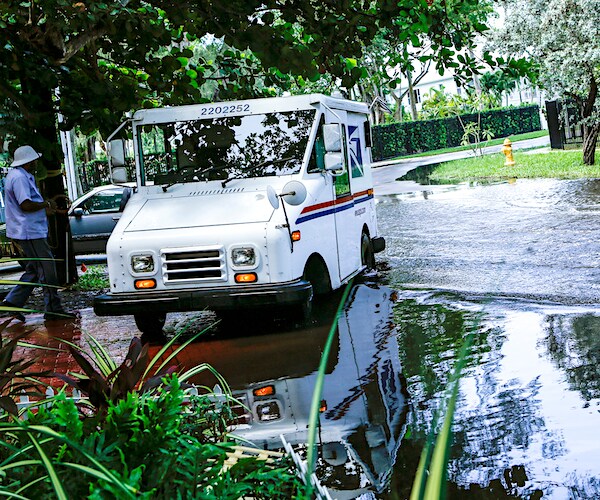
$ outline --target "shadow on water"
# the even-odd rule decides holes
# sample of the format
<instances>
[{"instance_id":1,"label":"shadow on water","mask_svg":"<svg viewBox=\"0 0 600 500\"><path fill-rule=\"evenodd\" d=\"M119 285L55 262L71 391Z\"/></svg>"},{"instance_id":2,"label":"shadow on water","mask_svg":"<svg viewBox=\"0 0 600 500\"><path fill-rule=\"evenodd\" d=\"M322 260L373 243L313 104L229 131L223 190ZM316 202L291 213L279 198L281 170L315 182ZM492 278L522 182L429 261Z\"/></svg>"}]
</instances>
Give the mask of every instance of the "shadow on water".
<instances>
[{"instance_id":1,"label":"shadow on water","mask_svg":"<svg viewBox=\"0 0 600 500\"><path fill-rule=\"evenodd\" d=\"M330 488L335 498L353 498L365 492L382 492L387 486L405 428L408 407L392 317L394 292L389 288L372 284L359 284L354 286L340 317L325 375L318 438L317 474L323 484ZM213 337L190 345L176 359L185 369L204 362L212 365L230 385L234 395L248 410L239 416L241 423L232 431L235 435L259 448L282 449L281 436L304 456L306 452L310 408L321 354L336 313L341 292L315 303L315 323L306 329L284 328L257 321L251 336L225 331L214 333ZM195 383L211 386L215 384L214 378L206 374L194 379ZM274 394L260 396L259 389L271 387Z\"/></svg>"},{"instance_id":2,"label":"shadow on water","mask_svg":"<svg viewBox=\"0 0 600 500\"><path fill-rule=\"evenodd\" d=\"M432 164L430 165L424 165L409 171L401 177L396 180L401 181L412 181L417 183L421 185L438 185L453 184L450 182L446 182L431 180L429 176L440 164Z\"/></svg>"}]
</instances>

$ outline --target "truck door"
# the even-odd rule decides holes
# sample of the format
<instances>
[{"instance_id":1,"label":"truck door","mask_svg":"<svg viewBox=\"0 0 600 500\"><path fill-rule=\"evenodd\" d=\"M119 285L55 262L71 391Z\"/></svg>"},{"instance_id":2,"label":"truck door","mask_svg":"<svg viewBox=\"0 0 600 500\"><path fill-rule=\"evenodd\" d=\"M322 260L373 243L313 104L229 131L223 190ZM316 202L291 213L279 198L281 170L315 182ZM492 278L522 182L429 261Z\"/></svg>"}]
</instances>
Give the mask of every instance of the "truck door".
<instances>
[{"instance_id":1,"label":"truck door","mask_svg":"<svg viewBox=\"0 0 600 500\"><path fill-rule=\"evenodd\" d=\"M352 161L351 156L356 149L354 145L349 142L349 132L347 124L343 124L342 128L344 135L342 142L343 152L345 159L345 167L342 173L334 178L335 219L336 237L340 280L344 279L353 273L360 265L360 234L356 234L354 217L354 202L352 193L351 170ZM343 112L344 118L347 113ZM336 112L341 115L341 112Z\"/></svg>"}]
</instances>

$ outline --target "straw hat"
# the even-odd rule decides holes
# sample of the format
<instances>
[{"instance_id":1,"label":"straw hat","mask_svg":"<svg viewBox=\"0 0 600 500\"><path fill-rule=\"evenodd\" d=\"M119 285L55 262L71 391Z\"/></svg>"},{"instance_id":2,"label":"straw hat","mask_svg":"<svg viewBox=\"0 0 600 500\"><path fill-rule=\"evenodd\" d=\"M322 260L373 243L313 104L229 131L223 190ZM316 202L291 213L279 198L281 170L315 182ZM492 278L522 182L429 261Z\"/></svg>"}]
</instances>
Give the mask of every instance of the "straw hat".
<instances>
[{"instance_id":1,"label":"straw hat","mask_svg":"<svg viewBox=\"0 0 600 500\"><path fill-rule=\"evenodd\" d=\"M38 159L42 156L41 154L36 152L31 146L27 145L19 147L15 150L14 155L14 160L11 165L11 167L16 167L24 165L32 162Z\"/></svg>"}]
</instances>

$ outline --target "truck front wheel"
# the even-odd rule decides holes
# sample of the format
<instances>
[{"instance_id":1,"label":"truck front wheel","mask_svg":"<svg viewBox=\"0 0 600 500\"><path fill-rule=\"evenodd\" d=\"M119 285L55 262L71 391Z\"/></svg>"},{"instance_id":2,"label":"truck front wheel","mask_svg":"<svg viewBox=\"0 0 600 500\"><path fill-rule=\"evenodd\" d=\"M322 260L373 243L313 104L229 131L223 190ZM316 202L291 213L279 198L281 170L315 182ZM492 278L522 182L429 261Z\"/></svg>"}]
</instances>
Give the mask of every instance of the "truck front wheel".
<instances>
[{"instance_id":1,"label":"truck front wheel","mask_svg":"<svg viewBox=\"0 0 600 500\"><path fill-rule=\"evenodd\" d=\"M137 327L142 333L143 340L154 341L164 340L165 336L164 337L163 329L166 319L166 313L139 313L134 315L135 322Z\"/></svg>"}]
</instances>

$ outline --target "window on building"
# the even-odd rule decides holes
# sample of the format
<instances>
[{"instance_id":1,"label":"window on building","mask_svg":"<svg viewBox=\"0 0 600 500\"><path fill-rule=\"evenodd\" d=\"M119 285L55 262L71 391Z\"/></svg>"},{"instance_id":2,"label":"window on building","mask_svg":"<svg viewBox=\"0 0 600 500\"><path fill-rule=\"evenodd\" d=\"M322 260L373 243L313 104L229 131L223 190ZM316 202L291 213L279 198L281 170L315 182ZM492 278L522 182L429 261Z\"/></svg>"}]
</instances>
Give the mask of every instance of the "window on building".
<instances>
[{"instance_id":1,"label":"window on building","mask_svg":"<svg viewBox=\"0 0 600 500\"><path fill-rule=\"evenodd\" d=\"M417 104L421 103L421 98L420 89L414 89L414 102Z\"/></svg>"}]
</instances>

